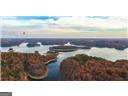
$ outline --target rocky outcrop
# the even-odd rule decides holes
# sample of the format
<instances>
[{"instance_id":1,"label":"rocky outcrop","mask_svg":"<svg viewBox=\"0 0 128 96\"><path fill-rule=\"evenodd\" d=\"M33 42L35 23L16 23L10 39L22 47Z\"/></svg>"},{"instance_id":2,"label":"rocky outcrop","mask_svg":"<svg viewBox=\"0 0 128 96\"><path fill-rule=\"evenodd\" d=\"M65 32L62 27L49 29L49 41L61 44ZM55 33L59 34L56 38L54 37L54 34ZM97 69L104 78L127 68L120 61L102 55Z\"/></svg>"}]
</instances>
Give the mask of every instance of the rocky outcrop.
<instances>
[{"instance_id":1,"label":"rocky outcrop","mask_svg":"<svg viewBox=\"0 0 128 96\"><path fill-rule=\"evenodd\" d=\"M86 80L84 81L89 80L95 80L102 81L107 80L111 81L116 80L128 80L128 60L117 60L116 62L112 62L101 58L88 56L83 54L78 54L80 55L77 55L73 57L68 58L62 61L60 67L61 76L61 80Z\"/></svg>"}]
</instances>

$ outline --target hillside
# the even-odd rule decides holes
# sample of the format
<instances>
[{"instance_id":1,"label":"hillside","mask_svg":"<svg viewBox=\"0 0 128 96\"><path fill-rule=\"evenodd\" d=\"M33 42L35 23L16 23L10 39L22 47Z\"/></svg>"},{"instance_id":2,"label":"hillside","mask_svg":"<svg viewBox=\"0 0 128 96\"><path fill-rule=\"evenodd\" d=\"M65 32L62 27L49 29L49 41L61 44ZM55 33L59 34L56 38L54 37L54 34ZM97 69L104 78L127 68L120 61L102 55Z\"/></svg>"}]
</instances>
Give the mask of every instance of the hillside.
<instances>
[{"instance_id":1,"label":"hillside","mask_svg":"<svg viewBox=\"0 0 128 96\"><path fill-rule=\"evenodd\" d=\"M107 80L111 81L116 80L128 80L128 60L117 60L116 62L112 62L101 58L88 56L83 54L79 54L77 55L76 55L72 57L70 57L62 61L60 67L61 76L61 80L85 80L83 81L93 80L102 81Z\"/></svg>"}]
</instances>

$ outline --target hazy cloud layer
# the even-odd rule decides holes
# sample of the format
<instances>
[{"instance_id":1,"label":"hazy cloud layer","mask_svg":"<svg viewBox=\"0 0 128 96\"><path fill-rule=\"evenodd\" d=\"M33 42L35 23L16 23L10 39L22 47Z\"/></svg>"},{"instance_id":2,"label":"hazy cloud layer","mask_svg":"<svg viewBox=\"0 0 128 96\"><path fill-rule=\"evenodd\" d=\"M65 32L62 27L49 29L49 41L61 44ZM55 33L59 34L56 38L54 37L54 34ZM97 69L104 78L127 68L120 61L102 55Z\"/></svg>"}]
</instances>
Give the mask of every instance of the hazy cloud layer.
<instances>
[{"instance_id":1,"label":"hazy cloud layer","mask_svg":"<svg viewBox=\"0 0 128 96\"><path fill-rule=\"evenodd\" d=\"M96 37L127 37L127 26L128 20L127 22L127 17L117 17L99 16L76 16L78 17L70 16L30 16L11 16L9 17L1 17L2 19L0 24L2 25L2 31L1 29L2 35L2 37L43 37L51 37L66 38L66 37L73 38L77 38Z\"/></svg>"}]
</instances>

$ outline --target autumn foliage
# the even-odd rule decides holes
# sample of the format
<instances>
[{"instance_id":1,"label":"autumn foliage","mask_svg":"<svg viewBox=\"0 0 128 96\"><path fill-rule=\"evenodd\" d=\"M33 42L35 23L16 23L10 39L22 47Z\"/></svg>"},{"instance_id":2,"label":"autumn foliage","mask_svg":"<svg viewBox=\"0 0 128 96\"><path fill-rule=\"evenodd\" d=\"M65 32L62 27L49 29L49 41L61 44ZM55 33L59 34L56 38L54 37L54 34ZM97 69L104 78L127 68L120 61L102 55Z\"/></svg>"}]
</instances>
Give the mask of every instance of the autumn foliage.
<instances>
[{"instance_id":1,"label":"autumn foliage","mask_svg":"<svg viewBox=\"0 0 128 96\"><path fill-rule=\"evenodd\" d=\"M1 52L1 79L6 81L10 80L12 81L16 80L14 81L21 80L28 80L28 76L31 75L36 77L37 75L37 77L43 75L41 76L46 75L46 74L48 70L47 69L47 65L46 67L45 63L52 59L56 58L57 57L52 54L50 55L43 55L36 53L22 53L10 51L11 52Z\"/></svg>"},{"instance_id":2,"label":"autumn foliage","mask_svg":"<svg viewBox=\"0 0 128 96\"><path fill-rule=\"evenodd\" d=\"M60 64L61 80L85 80L83 81L90 80L94 80L103 81L107 80L111 81L116 80L120 81L121 80L128 80L128 60L118 60L115 62L109 61L101 58L88 56L83 54L79 54L73 57L70 57L62 61L61 66Z\"/></svg>"},{"instance_id":3,"label":"autumn foliage","mask_svg":"<svg viewBox=\"0 0 128 96\"><path fill-rule=\"evenodd\" d=\"M27 74L24 69L23 62L22 62L24 59L24 55L21 53L6 52L5 53L1 53L1 79L4 80L13 80L11 81L18 80L29 80L27 78Z\"/></svg>"}]
</instances>

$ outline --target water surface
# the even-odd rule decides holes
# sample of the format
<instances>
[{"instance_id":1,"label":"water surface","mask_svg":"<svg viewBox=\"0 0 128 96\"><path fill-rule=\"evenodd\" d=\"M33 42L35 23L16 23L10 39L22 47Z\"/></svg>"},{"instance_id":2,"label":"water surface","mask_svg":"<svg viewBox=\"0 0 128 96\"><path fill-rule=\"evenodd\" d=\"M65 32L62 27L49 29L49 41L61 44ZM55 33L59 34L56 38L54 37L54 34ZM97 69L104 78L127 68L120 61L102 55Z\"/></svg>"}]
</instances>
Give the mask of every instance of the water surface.
<instances>
[{"instance_id":1,"label":"water surface","mask_svg":"<svg viewBox=\"0 0 128 96\"><path fill-rule=\"evenodd\" d=\"M48 66L47 64L48 68L49 72L48 71L48 76L42 80L59 80L60 76L59 70L60 62L66 58L72 56L73 56L77 54L86 54L90 56L102 57L103 58L108 60L115 61L121 59L127 59L128 61L128 48L123 50L119 50L112 48L101 48L93 47L90 49L84 49L71 52L60 52L57 58L58 58L57 61L57 62L50 63ZM39 51L40 54L44 54L50 49L48 48L54 46L52 45L43 45L36 47L26 47L26 44L22 44L19 46L13 46L10 48L12 48L17 52L32 53L34 53L36 50ZM7 52L10 47L6 47L2 47L1 50L3 52Z\"/></svg>"}]
</instances>

